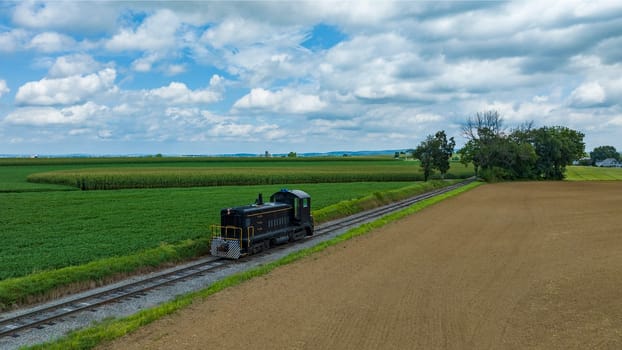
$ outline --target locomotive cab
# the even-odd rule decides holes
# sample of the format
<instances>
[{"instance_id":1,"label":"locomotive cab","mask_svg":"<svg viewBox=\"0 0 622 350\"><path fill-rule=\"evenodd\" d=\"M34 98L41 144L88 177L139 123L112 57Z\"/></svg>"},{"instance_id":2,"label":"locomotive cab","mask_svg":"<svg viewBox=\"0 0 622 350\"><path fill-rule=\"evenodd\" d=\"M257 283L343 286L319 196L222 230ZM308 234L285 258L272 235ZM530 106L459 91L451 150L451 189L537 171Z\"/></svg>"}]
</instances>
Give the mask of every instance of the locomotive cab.
<instances>
[{"instance_id":1,"label":"locomotive cab","mask_svg":"<svg viewBox=\"0 0 622 350\"><path fill-rule=\"evenodd\" d=\"M298 225L308 227L312 230L313 223L311 213L311 197L306 192L299 190L290 190L284 189L273 194L270 198L271 202L276 202L289 204L292 208L291 217L292 222ZM312 232L308 233L312 235Z\"/></svg>"}]
</instances>

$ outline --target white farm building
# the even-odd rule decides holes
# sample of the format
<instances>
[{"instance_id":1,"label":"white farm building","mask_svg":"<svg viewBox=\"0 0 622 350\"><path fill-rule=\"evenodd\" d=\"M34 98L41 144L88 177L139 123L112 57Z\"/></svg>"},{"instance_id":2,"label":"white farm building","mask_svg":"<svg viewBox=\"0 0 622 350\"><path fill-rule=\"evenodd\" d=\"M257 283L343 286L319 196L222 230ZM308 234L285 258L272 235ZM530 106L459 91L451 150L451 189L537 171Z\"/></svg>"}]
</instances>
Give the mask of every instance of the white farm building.
<instances>
[{"instance_id":1,"label":"white farm building","mask_svg":"<svg viewBox=\"0 0 622 350\"><path fill-rule=\"evenodd\" d=\"M599 167L622 167L622 162L620 162L613 158L608 158L604 160L596 162L595 165Z\"/></svg>"}]
</instances>

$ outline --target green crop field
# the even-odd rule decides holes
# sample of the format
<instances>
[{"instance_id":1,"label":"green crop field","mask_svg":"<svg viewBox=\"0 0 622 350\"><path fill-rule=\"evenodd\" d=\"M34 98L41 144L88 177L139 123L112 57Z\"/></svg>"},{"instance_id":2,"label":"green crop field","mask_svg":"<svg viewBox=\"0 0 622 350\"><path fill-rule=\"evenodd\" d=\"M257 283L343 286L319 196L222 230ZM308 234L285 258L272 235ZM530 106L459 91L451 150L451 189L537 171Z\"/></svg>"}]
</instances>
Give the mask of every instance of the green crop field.
<instances>
[{"instance_id":1,"label":"green crop field","mask_svg":"<svg viewBox=\"0 0 622 350\"><path fill-rule=\"evenodd\" d=\"M174 158L116 159L0 159L0 300L0 311L13 304L42 299L48 291L74 283L103 280L109 276L163 263L187 259L206 252L210 225L219 223L219 212L222 208L252 203L259 192L267 196L283 187L303 189L311 194L313 211L318 211L318 220L324 220L394 199L446 185L440 182L423 184L411 181L408 173L420 174L417 162L396 161L390 158L320 159L211 159ZM42 173L52 176L117 176L115 184L104 191L97 190L81 191L73 184L28 183L27 178ZM466 177L471 175L472 169L456 164L451 171ZM235 177L244 179L245 186L204 186L228 184ZM131 186L118 186L118 180L131 178ZM351 200L364 197L369 198L360 203ZM206 177L214 183L196 181ZM119 187L144 187L125 189L108 189Z\"/></svg>"},{"instance_id":2,"label":"green crop field","mask_svg":"<svg viewBox=\"0 0 622 350\"><path fill-rule=\"evenodd\" d=\"M605 168L586 166L568 166L566 172L566 180L571 181L591 181L622 180L622 168Z\"/></svg>"},{"instance_id":3,"label":"green crop field","mask_svg":"<svg viewBox=\"0 0 622 350\"><path fill-rule=\"evenodd\" d=\"M1 193L0 220L2 227L0 234L0 279L25 275L36 271L80 264L112 256L126 255L158 246L162 242L171 243L208 236L209 225L218 223L220 208L252 203L259 192L269 195L279 190L280 186L244 186L240 187L223 187L137 190L12 193ZM310 184L291 186L303 189L312 195L314 210L343 200L361 197L375 191L382 191L403 187L411 183L392 182L386 183Z\"/></svg>"},{"instance_id":4,"label":"green crop field","mask_svg":"<svg viewBox=\"0 0 622 350\"><path fill-rule=\"evenodd\" d=\"M27 176L33 173L58 170L58 166L19 166L15 165L1 166L0 164L0 193L5 192L16 192L39 191L68 190L75 190L76 188L53 184L35 183L27 182Z\"/></svg>"},{"instance_id":5,"label":"green crop field","mask_svg":"<svg viewBox=\"0 0 622 350\"><path fill-rule=\"evenodd\" d=\"M397 161L389 158L381 160L353 161L325 161L319 160L273 161L269 160L248 162L214 161L186 163L182 167L177 164L153 164L149 167L114 166L63 170L30 174L27 178L29 182L72 186L85 190L100 190L138 188L188 187L209 186L253 185L268 184L360 182L414 181L422 181L423 177L417 162ZM454 163L446 178L466 178L472 176L472 169L461 164Z\"/></svg>"},{"instance_id":6,"label":"green crop field","mask_svg":"<svg viewBox=\"0 0 622 350\"><path fill-rule=\"evenodd\" d=\"M372 181L417 181L423 179L418 162L394 160L390 157L344 157L300 158L167 158L145 157L141 158L12 159L0 159L0 192L48 191L53 190L143 188L182 187L225 185L242 185L304 183ZM472 176L473 168L453 162L446 178L464 178Z\"/></svg>"}]
</instances>

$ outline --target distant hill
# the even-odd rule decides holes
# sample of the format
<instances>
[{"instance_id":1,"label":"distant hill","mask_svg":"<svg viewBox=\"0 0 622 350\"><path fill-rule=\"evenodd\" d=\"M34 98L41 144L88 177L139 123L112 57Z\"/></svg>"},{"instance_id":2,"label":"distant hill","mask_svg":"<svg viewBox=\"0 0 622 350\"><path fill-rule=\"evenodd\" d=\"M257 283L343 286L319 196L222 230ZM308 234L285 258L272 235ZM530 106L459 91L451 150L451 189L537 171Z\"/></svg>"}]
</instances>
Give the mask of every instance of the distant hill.
<instances>
[{"instance_id":1,"label":"distant hill","mask_svg":"<svg viewBox=\"0 0 622 350\"><path fill-rule=\"evenodd\" d=\"M125 157L153 157L153 154L132 154L118 155L96 154L70 154L48 155L42 154L38 155L26 154L0 154L0 158L92 158ZM352 151L311 152L303 153L297 153L297 157L331 157L352 156L368 156L393 155L397 152L404 151L404 149L399 150L374 150ZM242 153L237 153L235 154L187 154L183 155L173 154L164 154L165 157L244 157L259 157L264 156L264 154ZM274 157L286 157L288 153L276 153L271 155Z\"/></svg>"},{"instance_id":2,"label":"distant hill","mask_svg":"<svg viewBox=\"0 0 622 350\"><path fill-rule=\"evenodd\" d=\"M343 155L352 156L368 156L389 155L393 155L397 152L403 151L405 150L377 150L373 151L367 150L361 151L335 151L320 153L299 153L298 156L309 157L334 156L345 156Z\"/></svg>"}]
</instances>

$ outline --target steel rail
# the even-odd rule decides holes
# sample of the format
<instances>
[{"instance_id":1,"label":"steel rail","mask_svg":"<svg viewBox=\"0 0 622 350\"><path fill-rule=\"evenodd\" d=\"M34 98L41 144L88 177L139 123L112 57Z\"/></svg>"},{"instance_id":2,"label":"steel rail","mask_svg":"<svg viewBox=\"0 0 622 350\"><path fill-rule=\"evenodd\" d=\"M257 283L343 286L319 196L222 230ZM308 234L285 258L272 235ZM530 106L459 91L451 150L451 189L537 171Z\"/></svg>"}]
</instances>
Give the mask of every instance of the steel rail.
<instances>
[{"instance_id":1,"label":"steel rail","mask_svg":"<svg viewBox=\"0 0 622 350\"><path fill-rule=\"evenodd\" d=\"M410 206L416 203L453 190L475 181L475 176L464 181L448 186L421 194L401 201L399 201L352 215L344 218L332 221L324 225L319 225L316 229L315 234L310 239L316 236L331 232L337 229L354 225L362 222L366 222L377 219L388 214Z\"/></svg>"},{"instance_id":2,"label":"steel rail","mask_svg":"<svg viewBox=\"0 0 622 350\"><path fill-rule=\"evenodd\" d=\"M153 289L187 279L193 276L206 273L225 264L220 258L208 258L194 264L187 265L181 268L162 273L116 287L35 310L6 319L0 319L0 338L5 336L12 335L24 330L42 326L81 311L92 310L103 305L119 301L126 298L142 294Z\"/></svg>"}]
</instances>

